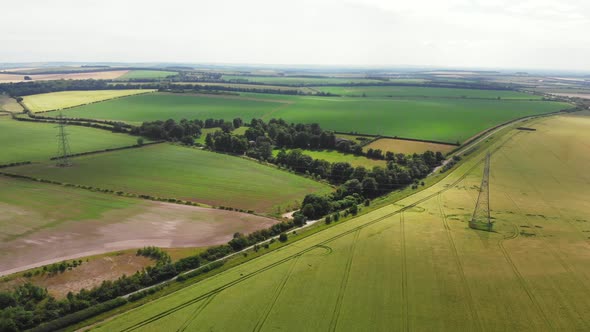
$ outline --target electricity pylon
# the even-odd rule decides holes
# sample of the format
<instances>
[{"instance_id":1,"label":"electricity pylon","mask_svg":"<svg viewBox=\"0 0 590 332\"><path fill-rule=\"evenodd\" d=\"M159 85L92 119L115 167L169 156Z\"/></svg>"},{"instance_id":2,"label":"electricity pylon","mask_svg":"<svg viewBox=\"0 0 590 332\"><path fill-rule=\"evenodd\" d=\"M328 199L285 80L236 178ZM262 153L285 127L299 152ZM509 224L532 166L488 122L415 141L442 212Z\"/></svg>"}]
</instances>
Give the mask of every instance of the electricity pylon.
<instances>
[{"instance_id":1,"label":"electricity pylon","mask_svg":"<svg viewBox=\"0 0 590 332\"><path fill-rule=\"evenodd\" d=\"M56 167L68 167L72 165L69 157L71 153L68 139L68 135L65 129L66 123L61 112L57 118L58 120L58 125L57 127L59 131L57 136L58 142L58 150L56 162Z\"/></svg>"},{"instance_id":2,"label":"electricity pylon","mask_svg":"<svg viewBox=\"0 0 590 332\"><path fill-rule=\"evenodd\" d=\"M490 153L488 152L486 156L483 176L475 209L471 220L469 226L472 228L481 230L492 231L492 227L493 225L491 220L489 196L489 183L490 161Z\"/></svg>"}]
</instances>

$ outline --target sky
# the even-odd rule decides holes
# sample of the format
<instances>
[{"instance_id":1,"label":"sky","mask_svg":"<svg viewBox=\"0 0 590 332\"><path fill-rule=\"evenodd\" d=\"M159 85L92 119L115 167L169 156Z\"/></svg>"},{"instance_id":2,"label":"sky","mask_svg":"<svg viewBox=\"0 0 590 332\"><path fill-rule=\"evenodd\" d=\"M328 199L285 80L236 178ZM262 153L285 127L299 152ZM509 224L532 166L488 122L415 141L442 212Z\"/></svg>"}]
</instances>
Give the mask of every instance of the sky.
<instances>
[{"instance_id":1,"label":"sky","mask_svg":"<svg viewBox=\"0 0 590 332\"><path fill-rule=\"evenodd\" d=\"M88 61L93 62L164 62L260 64L307 64L341 66L425 66L459 68L510 68L590 71L590 0L362 0L191 0L99 0L28 0L3 2L0 20L0 62Z\"/></svg>"}]
</instances>

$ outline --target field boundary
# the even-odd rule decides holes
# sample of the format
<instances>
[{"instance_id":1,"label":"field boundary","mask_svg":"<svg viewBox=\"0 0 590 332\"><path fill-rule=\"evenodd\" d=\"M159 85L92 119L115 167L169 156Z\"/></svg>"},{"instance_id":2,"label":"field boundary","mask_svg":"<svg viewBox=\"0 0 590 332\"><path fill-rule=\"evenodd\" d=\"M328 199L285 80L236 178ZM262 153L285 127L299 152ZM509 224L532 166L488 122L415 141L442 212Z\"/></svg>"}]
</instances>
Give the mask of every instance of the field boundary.
<instances>
[{"instance_id":1,"label":"field boundary","mask_svg":"<svg viewBox=\"0 0 590 332\"><path fill-rule=\"evenodd\" d=\"M114 148L110 148L85 152L78 153L66 155L65 157L76 157L89 155L98 154L116 151L129 149L146 147L146 146L159 144L167 142L165 141L161 140L159 141L144 143L141 145L137 144L133 145ZM63 158L63 156L54 156L56 157L52 157L48 160L55 160Z\"/></svg>"},{"instance_id":2,"label":"field boundary","mask_svg":"<svg viewBox=\"0 0 590 332\"><path fill-rule=\"evenodd\" d=\"M335 134L346 135L365 137L373 138L373 141L375 141L382 138L399 140L410 141L425 143L430 143L455 146L460 146L461 144L447 142L441 141L421 139L415 138L411 138L395 136L381 135L362 134L356 133L334 131Z\"/></svg>"}]
</instances>

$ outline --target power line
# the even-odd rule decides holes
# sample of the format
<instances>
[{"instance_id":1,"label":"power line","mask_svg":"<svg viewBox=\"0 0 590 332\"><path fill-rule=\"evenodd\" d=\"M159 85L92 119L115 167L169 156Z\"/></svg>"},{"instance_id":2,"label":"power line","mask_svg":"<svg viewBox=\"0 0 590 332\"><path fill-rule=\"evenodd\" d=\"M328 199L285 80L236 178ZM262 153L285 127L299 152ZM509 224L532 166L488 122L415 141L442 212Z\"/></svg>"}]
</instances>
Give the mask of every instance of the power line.
<instances>
[{"instance_id":1,"label":"power line","mask_svg":"<svg viewBox=\"0 0 590 332\"><path fill-rule=\"evenodd\" d=\"M470 228L488 231L492 231L493 224L491 220L490 210L489 193L489 183L490 161L490 153L488 152L486 156L483 176L477 201L475 209L471 220L469 224Z\"/></svg>"},{"instance_id":2,"label":"power line","mask_svg":"<svg viewBox=\"0 0 590 332\"><path fill-rule=\"evenodd\" d=\"M57 134L58 142L58 149L56 163L56 167L68 167L72 165L71 161L69 157L71 155L71 151L69 146L68 135L65 129L66 124L66 120L64 118L61 112L57 118L58 126L57 125L58 131L58 136Z\"/></svg>"}]
</instances>

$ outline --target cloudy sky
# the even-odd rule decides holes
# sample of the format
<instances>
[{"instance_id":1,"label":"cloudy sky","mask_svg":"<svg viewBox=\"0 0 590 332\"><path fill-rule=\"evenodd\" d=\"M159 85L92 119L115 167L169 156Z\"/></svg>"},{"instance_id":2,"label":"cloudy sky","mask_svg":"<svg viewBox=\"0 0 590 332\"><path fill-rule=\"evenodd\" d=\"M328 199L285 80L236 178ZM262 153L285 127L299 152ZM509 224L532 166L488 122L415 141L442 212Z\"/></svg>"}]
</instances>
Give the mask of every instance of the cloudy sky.
<instances>
[{"instance_id":1,"label":"cloudy sky","mask_svg":"<svg viewBox=\"0 0 590 332\"><path fill-rule=\"evenodd\" d=\"M57 61L99 61L290 64L394 66L409 65L453 67L505 68L590 70L590 1L586 0L271 0L157 0L84 0L29 0L3 2L0 23L0 62Z\"/></svg>"}]
</instances>

